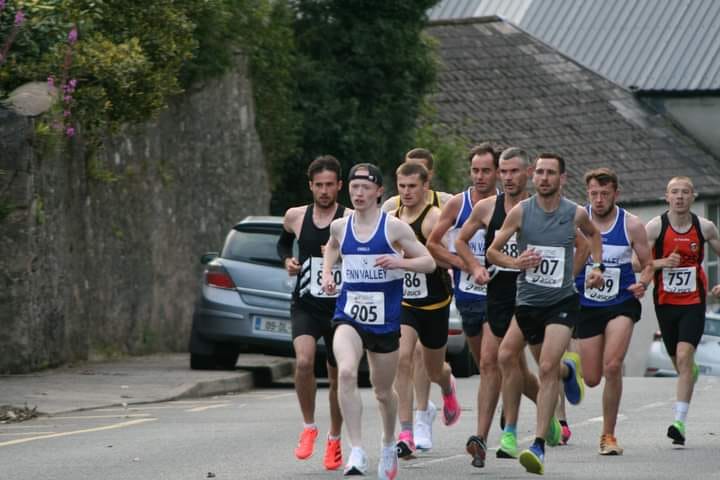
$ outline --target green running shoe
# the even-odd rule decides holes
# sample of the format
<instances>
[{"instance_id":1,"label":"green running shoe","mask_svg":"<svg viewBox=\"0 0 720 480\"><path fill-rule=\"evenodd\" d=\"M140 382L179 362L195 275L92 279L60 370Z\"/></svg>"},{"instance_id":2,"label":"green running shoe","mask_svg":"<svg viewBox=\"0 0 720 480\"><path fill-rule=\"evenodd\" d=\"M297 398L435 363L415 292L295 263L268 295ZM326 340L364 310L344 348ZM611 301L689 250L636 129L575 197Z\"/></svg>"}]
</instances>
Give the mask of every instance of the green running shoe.
<instances>
[{"instance_id":1,"label":"green running shoe","mask_svg":"<svg viewBox=\"0 0 720 480\"><path fill-rule=\"evenodd\" d=\"M562 427L558 419L554 415L551 419L546 438L547 446L555 446L559 445L561 440L562 434Z\"/></svg>"},{"instance_id":2,"label":"green running shoe","mask_svg":"<svg viewBox=\"0 0 720 480\"><path fill-rule=\"evenodd\" d=\"M685 445L685 427L684 422L677 420L668 428L667 436L673 440L673 445Z\"/></svg>"},{"instance_id":3,"label":"green running shoe","mask_svg":"<svg viewBox=\"0 0 720 480\"><path fill-rule=\"evenodd\" d=\"M499 458L514 459L518 457L518 453L517 440L515 434L508 432L503 432L500 441L500 445L496 452L496 457Z\"/></svg>"},{"instance_id":4,"label":"green running shoe","mask_svg":"<svg viewBox=\"0 0 720 480\"><path fill-rule=\"evenodd\" d=\"M693 384L697 383L699 376L699 365L698 367L697 363L693 363L692 372Z\"/></svg>"}]
</instances>

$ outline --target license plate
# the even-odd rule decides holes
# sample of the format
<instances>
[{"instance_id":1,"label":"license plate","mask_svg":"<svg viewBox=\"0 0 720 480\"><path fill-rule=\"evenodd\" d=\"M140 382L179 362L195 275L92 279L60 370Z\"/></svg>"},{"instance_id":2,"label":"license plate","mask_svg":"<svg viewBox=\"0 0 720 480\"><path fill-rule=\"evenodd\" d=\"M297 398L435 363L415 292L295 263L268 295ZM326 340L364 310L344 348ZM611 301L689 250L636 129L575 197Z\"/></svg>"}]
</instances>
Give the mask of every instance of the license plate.
<instances>
[{"instance_id":1,"label":"license plate","mask_svg":"<svg viewBox=\"0 0 720 480\"><path fill-rule=\"evenodd\" d=\"M253 322L253 332L274 333L291 337L291 325L289 319L272 318L255 316Z\"/></svg>"}]
</instances>

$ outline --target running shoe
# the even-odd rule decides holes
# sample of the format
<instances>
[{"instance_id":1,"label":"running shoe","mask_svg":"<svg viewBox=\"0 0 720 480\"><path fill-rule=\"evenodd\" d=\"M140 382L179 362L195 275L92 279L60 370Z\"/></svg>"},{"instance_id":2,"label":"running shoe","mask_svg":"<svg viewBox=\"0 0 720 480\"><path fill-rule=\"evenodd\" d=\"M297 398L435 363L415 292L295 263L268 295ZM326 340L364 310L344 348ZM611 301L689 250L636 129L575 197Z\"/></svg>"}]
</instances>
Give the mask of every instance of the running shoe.
<instances>
[{"instance_id":1,"label":"running shoe","mask_svg":"<svg viewBox=\"0 0 720 480\"><path fill-rule=\"evenodd\" d=\"M557 417L553 416L551 419L548 429L548 432L546 438L546 442L548 446L555 446L559 445L561 441L562 427Z\"/></svg>"},{"instance_id":2,"label":"running shoe","mask_svg":"<svg viewBox=\"0 0 720 480\"><path fill-rule=\"evenodd\" d=\"M523 451L519 456L519 460L528 473L532 473L542 475L544 472L544 453L541 447L534 442L528 449Z\"/></svg>"},{"instance_id":3,"label":"running shoe","mask_svg":"<svg viewBox=\"0 0 720 480\"><path fill-rule=\"evenodd\" d=\"M699 368L698 364L694 362L693 364L692 371L693 384L697 383L699 376Z\"/></svg>"},{"instance_id":4,"label":"running shoe","mask_svg":"<svg viewBox=\"0 0 720 480\"><path fill-rule=\"evenodd\" d=\"M487 448L485 443L482 437L473 435L468 440L466 443L466 451L473 457L471 462L472 466L479 468L484 467L485 463Z\"/></svg>"},{"instance_id":5,"label":"running shoe","mask_svg":"<svg viewBox=\"0 0 720 480\"><path fill-rule=\"evenodd\" d=\"M619 447L617 443L617 439L611 434L601 434L599 453L600 455L611 456L618 456L623 454L623 448Z\"/></svg>"},{"instance_id":6,"label":"running shoe","mask_svg":"<svg viewBox=\"0 0 720 480\"><path fill-rule=\"evenodd\" d=\"M408 430L404 430L406 431L401 431L398 437L398 441L396 444L397 455L399 458L408 459L413 458L416 448L416 446L413 440L413 432Z\"/></svg>"},{"instance_id":7,"label":"running shoe","mask_svg":"<svg viewBox=\"0 0 720 480\"><path fill-rule=\"evenodd\" d=\"M563 357L563 363L569 368L569 374L567 378L563 379L565 395L567 399L571 404L576 405L580 403L584 396L584 383L581 368L579 355L574 352L566 352Z\"/></svg>"},{"instance_id":8,"label":"running shoe","mask_svg":"<svg viewBox=\"0 0 720 480\"><path fill-rule=\"evenodd\" d=\"M572 434L571 430L570 430L568 425L562 425L561 444L563 445L567 445Z\"/></svg>"},{"instance_id":9,"label":"running shoe","mask_svg":"<svg viewBox=\"0 0 720 480\"><path fill-rule=\"evenodd\" d=\"M342 464L342 456L341 441L338 437L338 439L328 439L326 445L325 455L324 460L324 465L327 470L335 470L339 468Z\"/></svg>"},{"instance_id":10,"label":"running shoe","mask_svg":"<svg viewBox=\"0 0 720 480\"><path fill-rule=\"evenodd\" d=\"M381 448L380 459L378 466L378 478L381 480L393 480L396 478L398 471L398 456L395 448L391 446L392 447L385 447Z\"/></svg>"},{"instance_id":11,"label":"running shoe","mask_svg":"<svg viewBox=\"0 0 720 480\"><path fill-rule=\"evenodd\" d=\"M673 440L673 445L685 445L685 427L684 422L677 420L668 427L667 436Z\"/></svg>"},{"instance_id":12,"label":"running shoe","mask_svg":"<svg viewBox=\"0 0 720 480\"><path fill-rule=\"evenodd\" d=\"M344 476L359 475L365 475L368 470L368 459L366 454L362 448L352 448L348 461L344 469ZM394 448L392 448L393 452L394 454Z\"/></svg>"},{"instance_id":13,"label":"running shoe","mask_svg":"<svg viewBox=\"0 0 720 480\"><path fill-rule=\"evenodd\" d=\"M445 425L450 426L454 424L460 419L461 409L456 396L456 382L455 378L452 374L450 378L451 388L451 392L447 395L443 395L443 421Z\"/></svg>"},{"instance_id":14,"label":"running shoe","mask_svg":"<svg viewBox=\"0 0 720 480\"><path fill-rule=\"evenodd\" d=\"M318 428L304 428L300 435L298 445L295 450L295 456L299 459L303 460L312 456L314 449L316 439L318 435Z\"/></svg>"},{"instance_id":15,"label":"running shoe","mask_svg":"<svg viewBox=\"0 0 720 480\"><path fill-rule=\"evenodd\" d=\"M496 457L499 458L515 459L518 457L518 453L517 440L515 434L508 432L503 432L500 439L500 444L496 452Z\"/></svg>"},{"instance_id":16,"label":"running shoe","mask_svg":"<svg viewBox=\"0 0 720 480\"><path fill-rule=\"evenodd\" d=\"M432 440L432 425L437 415L437 407L432 402L428 402L428 407L426 411L416 411L414 429L415 445L417 449L426 451L431 449L433 445Z\"/></svg>"}]
</instances>

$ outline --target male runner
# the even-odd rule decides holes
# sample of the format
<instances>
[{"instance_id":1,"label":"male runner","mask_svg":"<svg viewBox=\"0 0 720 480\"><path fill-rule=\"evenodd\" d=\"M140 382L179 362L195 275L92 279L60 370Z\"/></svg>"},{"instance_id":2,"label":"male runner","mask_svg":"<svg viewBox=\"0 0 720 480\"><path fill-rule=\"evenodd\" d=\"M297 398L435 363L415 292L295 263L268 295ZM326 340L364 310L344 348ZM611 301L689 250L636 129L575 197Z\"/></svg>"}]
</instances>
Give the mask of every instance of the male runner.
<instances>
[{"instance_id":1,"label":"male runner","mask_svg":"<svg viewBox=\"0 0 720 480\"><path fill-rule=\"evenodd\" d=\"M602 399L603 411L603 426L599 451L600 455L622 455L623 449L618 445L614 434L622 391L622 372L624 360L630 343L634 325L641 318L641 306L639 301L652 278L651 258L644 226L638 218L615 204L619 194L617 174L607 168L599 168L586 173L585 178L589 204L586 208L592 222L601 233L603 241L603 262L606 267L600 288L585 288L585 277L592 267L589 261L581 274L576 277L576 287L580 295L581 311L576 328L585 384L591 387L598 386L603 376L605 380ZM633 251L643 271L642 278L638 282L633 269Z\"/></svg>"},{"instance_id":2,"label":"male runner","mask_svg":"<svg viewBox=\"0 0 720 480\"><path fill-rule=\"evenodd\" d=\"M707 288L707 278L702 267L705 241L720 256L720 240L717 227L709 220L692 213L691 207L695 197L694 185L689 177L679 176L671 179L667 185L665 198L669 206L668 211L650 220L646 226L648 240L653 252L654 284L654 305L664 344L678 373L675 409L675 420L668 429L667 436L673 440L673 444L685 445L685 423L694 388L693 371L695 366L694 354L704 330ZM715 285L710 292L715 296L720 296L720 285Z\"/></svg>"},{"instance_id":3,"label":"male runner","mask_svg":"<svg viewBox=\"0 0 720 480\"><path fill-rule=\"evenodd\" d=\"M444 401L443 420L446 425L452 425L459 420L460 408L455 395L455 381L449 365L445 361L451 293L450 280L446 268L440 267L428 275L411 272L405 272L404 289L404 300L402 304L399 361L395 385L399 400L398 416L401 427L397 444L398 455L402 458L410 458L415 452L412 415L413 361L418 339L421 343L423 366L430 380L441 387ZM429 180L428 171L419 163L404 163L396 171L397 185L402 204L393 214L410 225L419 241L424 244L440 215L440 209L424 202Z\"/></svg>"},{"instance_id":4,"label":"male runner","mask_svg":"<svg viewBox=\"0 0 720 480\"><path fill-rule=\"evenodd\" d=\"M504 193L478 201L473 208L471 214L460 230L455 243L457 253L467 266L477 284L487 285L486 321L482 327L480 355L480 384L478 396L478 413L476 433L467 440L466 449L473 458L472 465L476 467L484 467L487 447L486 442L501 388L501 377L497 360L498 349L501 341L510 327L515 308L516 280L519 270L494 267L492 281L487 269L472 252L469 243L479 230L485 230L485 240L487 244L491 243L497 230L501 227L508 211L522 200L529 197L526 187L528 177L532 171L529 156L523 149L512 147L503 151L500 156L498 170ZM509 430L503 434L497 454L499 458L517 458L515 423L516 412L509 425L504 426ZM520 389L534 402L537 396L538 384L537 377L528 371L524 355L518 355L518 366L523 372L523 385ZM505 246L503 251L514 258L519 254L516 240L514 235ZM558 444L560 430L556 428L551 443ZM512 328L518 328L515 323Z\"/></svg>"},{"instance_id":5,"label":"male runner","mask_svg":"<svg viewBox=\"0 0 720 480\"><path fill-rule=\"evenodd\" d=\"M559 155L540 154L535 163L533 182L537 193L511 209L487 252L489 261L499 267L513 268L521 271L517 283L515 322L522 333L522 338L511 334L509 329L500 346L499 359L504 380L503 394L508 390L507 385L520 384L517 379L521 374L512 360L521 355L526 342L530 344L532 353L538 361L540 386L537 397L537 414L536 437L532 445L520 454L520 463L531 473L542 474L544 470L544 448L559 391L559 380L564 378L566 395L571 403L578 404L583 397L581 373L574 358L561 361L570 339L579 311L579 298L574 286L573 253L577 227L589 239L594 264L586 279L589 286L598 288L602 282L602 245L600 235L590 220L586 211L561 195L561 188L566 181L565 162ZM502 249L516 233L519 256L514 257L504 254ZM511 406L512 399L503 395L505 409Z\"/></svg>"},{"instance_id":6,"label":"male runner","mask_svg":"<svg viewBox=\"0 0 720 480\"><path fill-rule=\"evenodd\" d=\"M414 148L406 153L403 163L418 163L423 165L428 171L428 183L431 184L434 171L434 158L432 154L429 150L422 148ZM439 208L443 208L446 203L451 199L453 195L445 192L440 192L427 188L425 194L425 202ZM390 213L400 207L402 203L401 195L399 194L391 197L385 201L382 207L383 211Z\"/></svg>"},{"instance_id":7,"label":"male runner","mask_svg":"<svg viewBox=\"0 0 720 480\"><path fill-rule=\"evenodd\" d=\"M436 264L425 247L417 240L411 228L403 222L382 212L379 205L383 191L381 174L376 166L362 162L351 169L348 179L350 199L355 210L350 217L338 219L331 224L330 239L325 248L323 267L323 291L333 295L336 290L332 267L341 255L343 284L336 305L334 317L335 332L333 346L339 373L339 399L352 449L345 468L345 475L364 474L368 468L367 456L362 447L362 431L361 427L362 405L357 386L358 367L364 351L367 351L371 382L378 402L383 425L383 433L378 474L380 479L395 479L398 469L398 460L394 437L397 408L397 395L392 387L397 369L404 274L406 270L419 273L430 273L436 269Z\"/></svg>"},{"instance_id":8,"label":"male runner","mask_svg":"<svg viewBox=\"0 0 720 480\"><path fill-rule=\"evenodd\" d=\"M415 419L413 427L414 435L414 441L416 448L426 451L432 449L432 425L437 413L437 407L429 400L431 383L426 371L422 357L423 348L414 348L415 354L412 367L415 398ZM429 150L422 148L414 148L406 153L404 163L416 163L424 166L428 172L428 181L423 193L424 202L438 208L442 208L452 196L448 193L431 190L430 185L433 175L434 157ZM401 207L402 201L401 195L394 195L383 204L383 210L390 213ZM409 402L412 403L412 396Z\"/></svg>"},{"instance_id":9,"label":"male runner","mask_svg":"<svg viewBox=\"0 0 720 480\"><path fill-rule=\"evenodd\" d=\"M486 287L475 282L464 260L455 253L455 240L461 228L470 215L473 207L478 201L496 194L498 155L489 143L483 143L472 148L468 157L472 186L465 191L454 196L445 206L437 223L428 238L427 247L438 263L452 265L455 302L462 319L462 325L471 351L476 362L480 362L482 324L485 320L485 305ZM478 230L469 242L474 255L484 262L485 238L485 230ZM447 232L447 246L442 242Z\"/></svg>"},{"instance_id":10,"label":"male runner","mask_svg":"<svg viewBox=\"0 0 720 480\"><path fill-rule=\"evenodd\" d=\"M285 214L283 221L283 230L276 249L289 275L298 277L291 307L292 334L296 360L294 383L304 423L304 427L295 454L298 459L307 459L312 455L318 432L314 417L315 411L316 381L314 373L317 340L323 336L327 350L331 426L327 442L324 463L326 469L333 470L342 466L341 443L340 439L342 419L338 402L337 369L332 350L332 328L331 321L335 306L335 296L326 295L321 288L322 248L329 239L330 223L335 219L345 216L350 212L337 202L337 196L342 186L340 162L335 158L328 155L316 158L308 168L309 187L313 196L313 204L290 208ZM300 259L293 257L293 242L297 237Z\"/></svg>"}]
</instances>

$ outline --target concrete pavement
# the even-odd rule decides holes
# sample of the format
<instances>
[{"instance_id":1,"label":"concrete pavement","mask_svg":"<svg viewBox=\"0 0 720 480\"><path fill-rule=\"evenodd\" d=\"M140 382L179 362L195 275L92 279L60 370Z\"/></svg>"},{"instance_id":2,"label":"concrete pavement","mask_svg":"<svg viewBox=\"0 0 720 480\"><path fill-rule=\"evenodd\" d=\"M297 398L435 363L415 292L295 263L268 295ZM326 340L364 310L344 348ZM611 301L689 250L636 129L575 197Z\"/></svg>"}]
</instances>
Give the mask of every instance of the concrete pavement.
<instances>
[{"instance_id":1,"label":"concrete pavement","mask_svg":"<svg viewBox=\"0 0 720 480\"><path fill-rule=\"evenodd\" d=\"M74 411L122 405L128 405L224 394L248 390L257 385L264 385L292 374L293 359L255 354L240 354L236 371L206 371L189 369L189 354L160 354L151 356L129 357L114 361L91 362L57 368L28 374L0 376L0 406L37 408L38 413L52 415Z\"/></svg>"}]
</instances>

